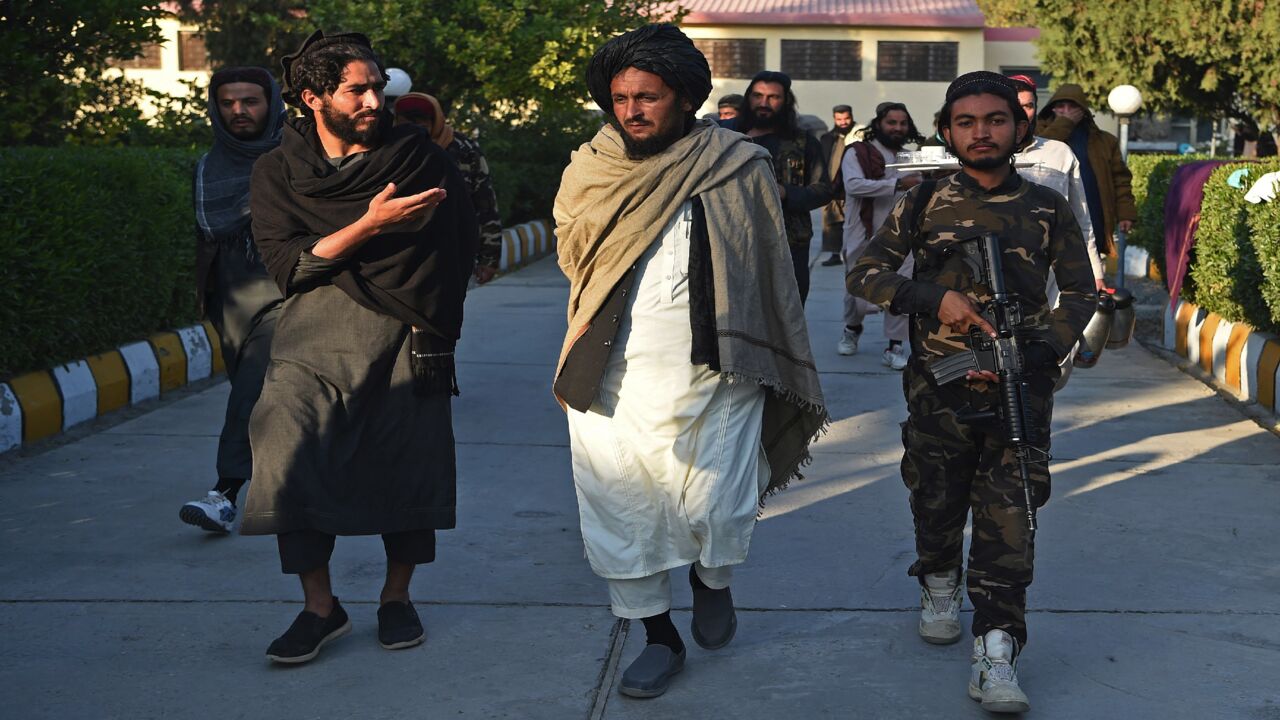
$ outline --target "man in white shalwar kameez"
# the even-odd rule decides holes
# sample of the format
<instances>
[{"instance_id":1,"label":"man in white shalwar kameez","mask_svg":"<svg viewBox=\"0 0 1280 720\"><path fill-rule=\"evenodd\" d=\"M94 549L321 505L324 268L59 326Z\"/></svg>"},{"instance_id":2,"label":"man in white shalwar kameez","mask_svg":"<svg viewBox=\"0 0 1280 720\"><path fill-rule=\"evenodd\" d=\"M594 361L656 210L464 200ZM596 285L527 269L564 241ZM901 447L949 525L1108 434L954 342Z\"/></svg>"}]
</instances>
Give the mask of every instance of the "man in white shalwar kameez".
<instances>
[{"instance_id":1,"label":"man in white shalwar kameez","mask_svg":"<svg viewBox=\"0 0 1280 720\"><path fill-rule=\"evenodd\" d=\"M649 25L616 38L598 50L588 69L588 86L610 122L575 154L566 172L555 205L561 267L571 281L569 328L555 382L556 397L566 406L584 543L592 570L607 580L614 614L645 623L647 646L624 673L619 691L635 698L660 696L686 660L684 644L670 619L670 569L689 565L694 598L693 638L702 648L717 649L730 643L737 625L729 588L733 566L745 562L762 496L785 485L807 458L807 446L826 421L784 230L781 206L767 153L741 135L693 117L711 90L709 66L690 40L672 25Z\"/></svg>"}]
</instances>

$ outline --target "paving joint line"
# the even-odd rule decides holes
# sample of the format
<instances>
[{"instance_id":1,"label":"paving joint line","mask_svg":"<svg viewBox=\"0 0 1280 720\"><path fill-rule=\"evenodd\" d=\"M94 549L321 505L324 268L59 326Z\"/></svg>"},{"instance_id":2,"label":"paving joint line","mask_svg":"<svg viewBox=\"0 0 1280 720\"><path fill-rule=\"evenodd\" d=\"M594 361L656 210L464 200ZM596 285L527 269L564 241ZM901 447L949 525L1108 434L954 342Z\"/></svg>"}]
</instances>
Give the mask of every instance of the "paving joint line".
<instances>
[{"instance_id":1,"label":"paving joint line","mask_svg":"<svg viewBox=\"0 0 1280 720\"><path fill-rule=\"evenodd\" d=\"M299 599L214 599L92 598L85 599L65 598L0 598L0 605L25 605L128 604L153 605L167 604L182 605L215 604L229 605L238 604L262 605L273 604L297 604ZM1143 610L1114 608L1029 608L1028 614L1095 615L1198 615L1254 617L1280 617L1280 610L1272 610L1170 609ZM560 602L515 602L448 600L415 600L414 605L443 607L528 608L609 609L609 604ZM887 614L919 612L919 606L883 607L858 606L771 607L738 606L737 611L763 614L782 613L858 613ZM345 605L378 605L378 600L346 600ZM672 611L689 612L692 606L672 605ZM971 613L972 609L964 609L963 613Z\"/></svg>"},{"instance_id":2,"label":"paving joint line","mask_svg":"<svg viewBox=\"0 0 1280 720\"><path fill-rule=\"evenodd\" d=\"M588 720L602 720L608 704L621 657L621 653L629 633L630 621L623 618L617 618L610 635L608 650L605 661L597 678L591 710L588 716Z\"/></svg>"}]
</instances>

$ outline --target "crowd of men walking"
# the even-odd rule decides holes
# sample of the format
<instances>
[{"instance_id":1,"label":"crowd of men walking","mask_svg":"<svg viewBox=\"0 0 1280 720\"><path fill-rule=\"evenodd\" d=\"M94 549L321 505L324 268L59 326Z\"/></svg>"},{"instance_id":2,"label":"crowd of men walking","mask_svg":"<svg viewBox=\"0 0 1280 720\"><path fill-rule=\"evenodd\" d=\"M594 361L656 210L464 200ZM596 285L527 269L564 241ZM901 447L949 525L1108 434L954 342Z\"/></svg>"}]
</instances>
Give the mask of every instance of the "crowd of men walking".
<instances>
[{"instance_id":1,"label":"crowd of men walking","mask_svg":"<svg viewBox=\"0 0 1280 720\"><path fill-rule=\"evenodd\" d=\"M1028 709L1015 669L1027 640L1026 593L1032 579L1035 511L1049 498L1048 448L1053 388L1094 310L1113 230L1126 231L1135 219L1128 172L1077 86L1062 85L1042 112L1031 79L977 72L951 82L932 138L925 139L903 103L881 102L861 128L848 104L833 108L834 129L819 137L801 127L790 77L763 71L739 95L721 98L715 119L695 117L713 89L708 61L676 26L646 25L608 41L593 55L584 81L606 122L568 161L554 207L560 266L569 280L568 327L552 387L566 413L583 538L590 567L606 582L614 614L643 623L647 647L624 671L619 691L634 698L662 695L686 661L687 649L671 618L670 570L686 566L694 600L691 636L703 649L722 649L736 634L731 568L745 562L761 503L798 476L812 442L829 421L804 317L810 274L811 211L822 209L823 267L843 266L847 290L839 355L857 353L867 313L885 313L884 364L902 372L907 407L902 472L915 522L921 638L937 645L957 642L964 591L974 606L970 696L995 713ZM498 209L480 146L449 125L443 103L422 92L386 98L387 72L367 37L317 32L283 62L281 86L261 68L228 68L213 75L208 100L214 143L194 174L200 297L222 340L231 387L212 490L181 508L181 519L211 532L230 532L239 513L242 535L276 535L282 572L300 576L304 609L266 651L275 663L305 663L352 626L330 585L329 562L336 536L381 534L388 562L378 615L378 641L387 649L411 648L426 638L409 593L415 567L436 557L436 531L454 527L456 470L450 405L458 390L453 363L469 281L488 282L497 264ZM926 174L899 167L898 152L933 141L952 153L955 168ZM942 364L971 355L976 364L956 382L940 379ZM1015 343L994 365L979 360L996 341ZM987 246L986 275L968 269L979 241ZM974 531L966 559L963 531L971 514ZM238 493L252 478L242 514Z\"/></svg>"}]
</instances>

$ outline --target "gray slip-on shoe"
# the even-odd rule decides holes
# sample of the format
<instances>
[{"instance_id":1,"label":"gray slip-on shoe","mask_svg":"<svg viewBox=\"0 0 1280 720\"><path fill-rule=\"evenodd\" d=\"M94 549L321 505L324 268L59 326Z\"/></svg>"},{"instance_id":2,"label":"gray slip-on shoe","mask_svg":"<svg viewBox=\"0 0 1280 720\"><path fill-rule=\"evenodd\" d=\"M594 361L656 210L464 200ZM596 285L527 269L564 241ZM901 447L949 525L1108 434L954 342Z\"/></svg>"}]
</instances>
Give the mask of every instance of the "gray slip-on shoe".
<instances>
[{"instance_id":1,"label":"gray slip-on shoe","mask_svg":"<svg viewBox=\"0 0 1280 720\"><path fill-rule=\"evenodd\" d=\"M701 589L697 587L696 569L690 565L690 582L693 589L693 618L691 622L691 633L696 643L704 649L713 650L725 647L732 641L736 632L737 621L731 593L729 587L719 590Z\"/></svg>"},{"instance_id":2,"label":"gray slip-on shoe","mask_svg":"<svg viewBox=\"0 0 1280 720\"><path fill-rule=\"evenodd\" d=\"M682 670L686 655L683 649L678 655L665 645L657 644L649 644L624 672L619 688L621 694L636 698L651 698L659 696L666 692L673 677Z\"/></svg>"}]
</instances>

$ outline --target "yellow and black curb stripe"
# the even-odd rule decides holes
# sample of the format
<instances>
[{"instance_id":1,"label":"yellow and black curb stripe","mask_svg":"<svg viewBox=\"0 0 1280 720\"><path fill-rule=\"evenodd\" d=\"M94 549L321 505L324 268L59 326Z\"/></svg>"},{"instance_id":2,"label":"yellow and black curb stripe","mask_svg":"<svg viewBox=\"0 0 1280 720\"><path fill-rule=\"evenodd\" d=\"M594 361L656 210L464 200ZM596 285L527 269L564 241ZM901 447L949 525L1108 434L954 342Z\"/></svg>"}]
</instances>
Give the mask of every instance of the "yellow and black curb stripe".
<instances>
[{"instance_id":1,"label":"yellow and black curb stripe","mask_svg":"<svg viewBox=\"0 0 1280 720\"><path fill-rule=\"evenodd\" d=\"M43 371L26 373L0 385L0 453L62 432L73 426L121 408L148 400L223 370L220 341L212 325L205 323L158 334L144 341L127 344L110 351Z\"/></svg>"},{"instance_id":2,"label":"yellow and black curb stripe","mask_svg":"<svg viewBox=\"0 0 1280 720\"><path fill-rule=\"evenodd\" d=\"M553 252L556 247L556 240L549 221L538 220L503 230L499 270L505 272L524 266Z\"/></svg>"},{"instance_id":3,"label":"yellow and black curb stripe","mask_svg":"<svg viewBox=\"0 0 1280 720\"><path fill-rule=\"evenodd\" d=\"M1185 301L1180 301L1177 305L1166 308L1164 331L1164 346L1192 362L1242 397L1255 401L1275 414L1280 415L1280 407L1277 403L1277 389L1280 385L1280 336L1258 331L1244 323L1234 323Z\"/></svg>"},{"instance_id":4,"label":"yellow and black curb stripe","mask_svg":"<svg viewBox=\"0 0 1280 720\"><path fill-rule=\"evenodd\" d=\"M1154 260L1144 248L1131 246L1126 249L1126 277L1143 277L1162 282L1163 277L1160 273L1158 266ZM1109 276L1114 276L1118 266L1118 261L1115 253L1103 257L1104 272Z\"/></svg>"},{"instance_id":5,"label":"yellow and black curb stripe","mask_svg":"<svg viewBox=\"0 0 1280 720\"><path fill-rule=\"evenodd\" d=\"M153 399L187 384L226 371L219 338L215 329L207 320L201 324L153 335L143 341L133 342L110 351L47 370L27 373L0 384L0 453L59 433L73 426L121 408ZM499 270L507 272L526 265L555 251L556 240L549 221L540 220L504 229Z\"/></svg>"}]
</instances>

